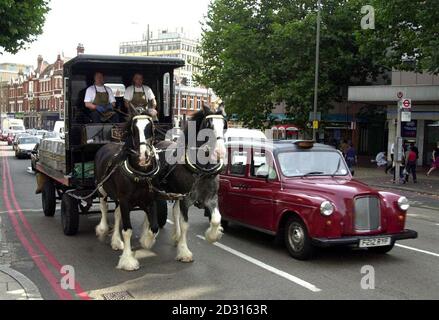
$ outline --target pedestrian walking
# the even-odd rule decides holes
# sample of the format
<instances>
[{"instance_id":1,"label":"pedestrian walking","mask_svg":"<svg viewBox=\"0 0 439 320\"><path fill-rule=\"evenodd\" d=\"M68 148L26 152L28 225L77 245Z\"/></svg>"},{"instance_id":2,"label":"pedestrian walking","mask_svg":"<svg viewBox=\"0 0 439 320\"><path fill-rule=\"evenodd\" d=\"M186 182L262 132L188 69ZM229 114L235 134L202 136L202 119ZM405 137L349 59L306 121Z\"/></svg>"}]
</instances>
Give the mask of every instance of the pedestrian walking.
<instances>
[{"instance_id":1,"label":"pedestrian walking","mask_svg":"<svg viewBox=\"0 0 439 320\"><path fill-rule=\"evenodd\" d=\"M439 143L438 141L436 149L433 151L432 158L433 161L432 166L428 172L427 171L427 176L431 176L430 175L434 170L439 169Z\"/></svg>"},{"instance_id":2,"label":"pedestrian walking","mask_svg":"<svg viewBox=\"0 0 439 320\"><path fill-rule=\"evenodd\" d=\"M415 150L416 147L413 146L412 145L407 153L406 160L406 167L405 182L409 182L409 176L412 175L413 181L415 183L417 183L417 176L416 172L417 162L417 154Z\"/></svg>"},{"instance_id":3,"label":"pedestrian walking","mask_svg":"<svg viewBox=\"0 0 439 320\"><path fill-rule=\"evenodd\" d=\"M387 165L385 169L385 173L387 174L390 169L394 170L394 143L392 143L390 151L391 160Z\"/></svg>"},{"instance_id":4,"label":"pedestrian walking","mask_svg":"<svg viewBox=\"0 0 439 320\"><path fill-rule=\"evenodd\" d=\"M350 147L350 146L346 140L343 140L340 146L340 150L342 153L345 158L346 156L347 152Z\"/></svg>"},{"instance_id":5,"label":"pedestrian walking","mask_svg":"<svg viewBox=\"0 0 439 320\"><path fill-rule=\"evenodd\" d=\"M353 177L355 173L355 166L357 163L357 156L355 148L354 149L352 142L351 144L350 142L349 147L346 152L346 156L345 156L348 167L352 175Z\"/></svg>"}]
</instances>

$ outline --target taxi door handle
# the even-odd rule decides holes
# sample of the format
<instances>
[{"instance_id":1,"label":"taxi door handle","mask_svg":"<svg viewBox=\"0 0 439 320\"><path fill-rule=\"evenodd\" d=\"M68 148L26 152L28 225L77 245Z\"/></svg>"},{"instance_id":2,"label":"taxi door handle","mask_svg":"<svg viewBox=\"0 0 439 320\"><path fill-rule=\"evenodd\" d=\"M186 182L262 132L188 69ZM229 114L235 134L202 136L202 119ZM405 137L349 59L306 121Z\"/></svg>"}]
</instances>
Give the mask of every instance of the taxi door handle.
<instances>
[{"instance_id":1,"label":"taxi door handle","mask_svg":"<svg viewBox=\"0 0 439 320\"><path fill-rule=\"evenodd\" d=\"M235 184L237 185L232 185L232 188L237 189L248 189L249 187L248 185L244 184Z\"/></svg>"}]
</instances>

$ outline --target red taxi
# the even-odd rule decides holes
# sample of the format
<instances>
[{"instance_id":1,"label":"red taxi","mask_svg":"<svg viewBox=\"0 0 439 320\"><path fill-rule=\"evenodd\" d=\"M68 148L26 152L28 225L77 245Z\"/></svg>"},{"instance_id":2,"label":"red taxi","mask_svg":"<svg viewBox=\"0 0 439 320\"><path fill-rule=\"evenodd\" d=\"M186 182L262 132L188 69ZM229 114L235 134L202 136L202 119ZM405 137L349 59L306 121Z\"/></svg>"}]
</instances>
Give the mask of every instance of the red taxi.
<instances>
[{"instance_id":1,"label":"red taxi","mask_svg":"<svg viewBox=\"0 0 439 320\"><path fill-rule=\"evenodd\" d=\"M252 141L228 142L228 164L220 179L219 201L225 227L231 221L267 233L275 235L283 239L290 254L294 258L304 260L311 257L315 247L346 246L365 248L373 252L386 253L391 250L397 240L417 238L417 232L405 229L406 215L410 205L406 198L390 192L376 190L363 183L353 179L341 153L332 147L307 141L251 142Z\"/></svg>"}]
</instances>

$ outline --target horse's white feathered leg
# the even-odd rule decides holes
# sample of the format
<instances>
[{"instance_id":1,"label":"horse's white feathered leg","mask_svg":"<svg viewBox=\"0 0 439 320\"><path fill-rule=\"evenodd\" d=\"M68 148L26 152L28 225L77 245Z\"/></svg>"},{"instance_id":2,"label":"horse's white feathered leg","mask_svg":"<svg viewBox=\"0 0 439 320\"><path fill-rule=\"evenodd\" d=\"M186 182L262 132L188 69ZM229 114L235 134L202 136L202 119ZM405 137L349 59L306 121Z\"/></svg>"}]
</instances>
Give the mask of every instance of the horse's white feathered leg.
<instances>
[{"instance_id":1,"label":"horse's white feathered leg","mask_svg":"<svg viewBox=\"0 0 439 320\"><path fill-rule=\"evenodd\" d=\"M181 237L180 217L181 216L180 205L180 201L178 200L174 202L173 211L174 225L172 235L172 242L173 240L175 246L177 246L179 241Z\"/></svg>"},{"instance_id":2,"label":"horse's white feathered leg","mask_svg":"<svg viewBox=\"0 0 439 320\"><path fill-rule=\"evenodd\" d=\"M118 206L115 211L114 216L115 223L113 232L111 240L111 246L113 250L123 250L124 248L124 244L121 238L120 230L121 216L121 211L120 206Z\"/></svg>"},{"instance_id":3,"label":"horse's white feathered leg","mask_svg":"<svg viewBox=\"0 0 439 320\"><path fill-rule=\"evenodd\" d=\"M139 268L139 261L134 257L134 253L132 252L131 245L132 229L128 229L127 231L123 230L122 232L124 244L124 249L122 254L120 257L117 267L119 269L130 271L138 270Z\"/></svg>"},{"instance_id":4,"label":"horse's white feathered leg","mask_svg":"<svg viewBox=\"0 0 439 320\"><path fill-rule=\"evenodd\" d=\"M205 235L206 241L213 243L219 241L223 234L223 229L221 225L221 215L218 208L216 206L212 212L210 224L210 227L206 230Z\"/></svg>"},{"instance_id":5,"label":"horse's white feathered leg","mask_svg":"<svg viewBox=\"0 0 439 320\"><path fill-rule=\"evenodd\" d=\"M109 230L108 221L108 203L106 200L107 194L103 188L101 187L99 190L102 196L100 199L100 206L101 214L102 214L100 222L96 227L95 232L96 230L96 234L100 241L104 241L106 236L107 236Z\"/></svg>"},{"instance_id":6,"label":"horse's white feathered leg","mask_svg":"<svg viewBox=\"0 0 439 320\"><path fill-rule=\"evenodd\" d=\"M141 246L145 249L151 249L154 245L156 240L156 236L159 234L154 234L150 228L150 224L149 221L148 216L145 212L145 219L143 225L143 229L140 241Z\"/></svg>"},{"instance_id":7,"label":"horse's white feathered leg","mask_svg":"<svg viewBox=\"0 0 439 320\"><path fill-rule=\"evenodd\" d=\"M180 219L179 227L180 225L180 230L181 234L177 245L177 255L176 260L187 263L193 261L193 256L192 252L188 249L187 242L187 233L189 226L188 222L186 222L181 214L180 213L179 221Z\"/></svg>"}]
</instances>

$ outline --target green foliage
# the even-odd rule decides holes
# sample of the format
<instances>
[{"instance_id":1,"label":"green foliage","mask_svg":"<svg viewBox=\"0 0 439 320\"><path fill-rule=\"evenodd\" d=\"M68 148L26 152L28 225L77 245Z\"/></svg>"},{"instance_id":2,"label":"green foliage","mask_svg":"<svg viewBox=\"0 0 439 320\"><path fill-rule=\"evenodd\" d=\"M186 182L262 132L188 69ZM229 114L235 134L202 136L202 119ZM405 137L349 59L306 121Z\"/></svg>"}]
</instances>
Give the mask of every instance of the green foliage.
<instances>
[{"instance_id":1,"label":"green foliage","mask_svg":"<svg viewBox=\"0 0 439 320\"><path fill-rule=\"evenodd\" d=\"M226 104L228 113L235 113L248 125L259 127L266 125L267 116L272 112L273 104L285 102L290 116L294 117L295 123L303 125L308 120L308 116L313 104L314 89L317 1L311 0L212 0L204 27L201 48L204 64L199 82L214 89L217 94L222 97ZM319 94L319 111L326 112L331 108L331 103L339 101L346 96L348 85L367 84L383 71L368 55L361 52L355 38L360 31L362 0L325 0L322 11L321 56Z\"/></svg>"},{"instance_id":2,"label":"green foliage","mask_svg":"<svg viewBox=\"0 0 439 320\"><path fill-rule=\"evenodd\" d=\"M401 70L436 73L439 74L439 20L437 17L439 10L439 1L435 0L370 0L369 4L375 7L376 25L375 30L368 30L368 32L361 32L356 34L362 52L371 56L379 63L390 68L395 68ZM401 57L409 58L402 61Z\"/></svg>"},{"instance_id":3,"label":"green foliage","mask_svg":"<svg viewBox=\"0 0 439 320\"><path fill-rule=\"evenodd\" d=\"M0 0L0 47L6 52L14 54L25 47L29 43L35 41L37 36L41 34L45 20L45 16L49 10L48 1L44 0Z\"/></svg>"}]
</instances>

